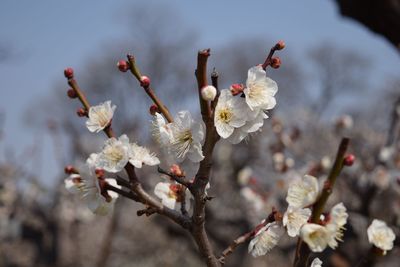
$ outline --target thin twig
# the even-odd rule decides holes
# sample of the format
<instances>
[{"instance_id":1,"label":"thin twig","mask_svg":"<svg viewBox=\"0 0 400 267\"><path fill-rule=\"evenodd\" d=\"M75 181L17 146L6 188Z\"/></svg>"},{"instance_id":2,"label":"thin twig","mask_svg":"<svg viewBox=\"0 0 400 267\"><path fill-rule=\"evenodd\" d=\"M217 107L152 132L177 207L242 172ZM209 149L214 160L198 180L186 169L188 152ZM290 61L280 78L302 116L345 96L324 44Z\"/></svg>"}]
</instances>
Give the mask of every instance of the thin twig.
<instances>
[{"instance_id":1,"label":"thin twig","mask_svg":"<svg viewBox=\"0 0 400 267\"><path fill-rule=\"evenodd\" d=\"M316 202L313 206L312 214L310 218L310 223L318 223L328 198L332 192L334 186L337 178L339 175L343 167L343 161L347 150L349 145L349 138L342 138L339 146L334 164L325 183L325 185L320 196ZM307 266L310 253L310 250L305 242L303 242L299 237L297 245L293 267L305 267Z\"/></svg>"},{"instance_id":2,"label":"thin twig","mask_svg":"<svg viewBox=\"0 0 400 267\"><path fill-rule=\"evenodd\" d=\"M141 80L142 76L138 67L135 60L134 56L130 54L127 55L127 56L131 72L136 78L139 82L147 94L158 108L158 109L169 123L173 122L173 118L167 108L162 102L156 95L150 86L142 84Z\"/></svg>"},{"instance_id":3,"label":"thin twig","mask_svg":"<svg viewBox=\"0 0 400 267\"><path fill-rule=\"evenodd\" d=\"M190 188L192 184L192 182L183 176L179 176L175 175L170 172L168 172L160 167L158 165L158 172L162 174L164 174L168 176L175 181L184 186L188 188Z\"/></svg>"}]
</instances>

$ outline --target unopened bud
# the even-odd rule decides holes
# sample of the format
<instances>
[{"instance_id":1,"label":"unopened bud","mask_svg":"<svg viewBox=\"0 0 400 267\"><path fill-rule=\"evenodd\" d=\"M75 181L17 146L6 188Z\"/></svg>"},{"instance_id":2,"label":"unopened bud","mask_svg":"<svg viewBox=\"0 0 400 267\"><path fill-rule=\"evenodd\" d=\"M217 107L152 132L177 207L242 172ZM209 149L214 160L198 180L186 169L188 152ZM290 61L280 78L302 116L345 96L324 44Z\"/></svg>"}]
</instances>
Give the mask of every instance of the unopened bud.
<instances>
[{"instance_id":1,"label":"unopened bud","mask_svg":"<svg viewBox=\"0 0 400 267\"><path fill-rule=\"evenodd\" d=\"M67 94L69 98L73 99L78 97L78 96L75 91L76 90L70 89L68 89Z\"/></svg>"},{"instance_id":2,"label":"unopened bud","mask_svg":"<svg viewBox=\"0 0 400 267\"><path fill-rule=\"evenodd\" d=\"M282 40L278 41L278 43L276 44L276 48L277 50L281 50L285 48L285 42Z\"/></svg>"},{"instance_id":3,"label":"unopened bud","mask_svg":"<svg viewBox=\"0 0 400 267\"><path fill-rule=\"evenodd\" d=\"M78 108L76 112L79 117L83 117L87 116L87 111L83 108Z\"/></svg>"},{"instance_id":4,"label":"unopened bud","mask_svg":"<svg viewBox=\"0 0 400 267\"><path fill-rule=\"evenodd\" d=\"M213 101L215 98L217 93L217 89L215 87L211 85L207 85L201 89L201 95L203 100L208 101Z\"/></svg>"},{"instance_id":5,"label":"unopened bud","mask_svg":"<svg viewBox=\"0 0 400 267\"><path fill-rule=\"evenodd\" d=\"M343 162L343 164L346 166L352 166L355 160L355 156L352 154L347 155L344 159Z\"/></svg>"},{"instance_id":6,"label":"unopened bud","mask_svg":"<svg viewBox=\"0 0 400 267\"><path fill-rule=\"evenodd\" d=\"M99 178L100 178L104 177L105 173L104 169L98 168L96 168L95 171L96 176Z\"/></svg>"},{"instance_id":7,"label":"unopened bud","mask_svg":"<svg viewBox=\"0 0 400 267\"><path fill-rule=\"evenodd\" d=\"M185 176L185 174L183 170L181 169L179 165L175 164L173 164L170 168L171 175L172 174L176 176L181 177Z\"/></svg>"},{"instance_id":8,"label":"unopened bud","mask_svg":"<svg viewBox=\"0 0 400 267\"><path fill-rule=\"evenodd\" d=\"M123 60L119 60L117 64L118 69L122 72L127 72L129 69L129 63L127 61Z\"/></svg>"},{"instance_id":9,"label":"unopened bud","mask_svg":"<svg viewBox=\"0 0 400 267\"><path fill-rule=\"evenodd\" d=\"M145 88L149 87L150 83L150 78L146 76L141 76L140 81L141 86Z\"/></svg>"},{"instance_id":10,"label":"unopened bud","mask_svg":"<svg viewBox=\"0 0 400 267\"><path fill-rule=\"evenodd\" d=\"M73 69L69 67L70 68L66 68L64 71L64 76L68 79L72 79L74 75L74 73Z\"/></svg>"},{"instance_id":11,"label":"unopened bud","mask_svg":"<svg viewBox=\"0 0 400 267\"><path fill-rule=\"evenodd\" d=\"M271 67L276 69L280 67L281 63L281 61L279 57L274 57L273 59L272 57L271 63Z\"/></svg>"},{"instance_id":12,"label":"unopened bud","mask_svg":"<svg viewBox=\"0 0 400 267\"><path fill-rule=\"evenodd\" d=\"M67 165L66 167L65 165L64 172L67 174L76 174L79 172L71 165Z\"/></svg>"},{"instance_id":13,"label":"unopened bud","mask_svg":"<svg viewBox=\"0 0 400 267\"><path fill-rule=\"evenodd\" d=\"M150 106L149 110L150 114L154 116L156 113L159 113L159 109L158 109L157 105L154 104Z\"/></svg>"},{"instance_id":14,"label":"unopened bud","mask_svg":"<svg viewBox=\"0 0 400 267\"><path fill-rule=\"evenodd\" d=\"M242 93L244 89L244 85L242 84L233 84L230 86L230 90L232 94L233 95L235 96Z\"/></svg>"}]
</instances>

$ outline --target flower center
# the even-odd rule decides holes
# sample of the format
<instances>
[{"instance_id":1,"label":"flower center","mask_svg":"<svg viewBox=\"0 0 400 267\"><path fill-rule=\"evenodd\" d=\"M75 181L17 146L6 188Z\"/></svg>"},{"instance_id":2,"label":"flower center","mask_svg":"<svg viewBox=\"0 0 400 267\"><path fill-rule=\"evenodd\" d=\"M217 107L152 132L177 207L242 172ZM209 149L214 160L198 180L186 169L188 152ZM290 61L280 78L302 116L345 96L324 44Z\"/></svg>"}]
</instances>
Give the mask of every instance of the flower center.
<instances>
[{"instance_id":1,"label":"flower center","mask_svg":"<svg viewBox=\"0 0 400 267\"><path fill-rule=\"evenodd\" d=\"M110 147L106 149L105 153L108 159L113 162L116 163L123 159L124 155L122 150L118 147Z\"/></svg>"},{"instance_id":2,"label":"flower center","mask_svg":"<svg viewBox=\"0 0 400 267\"><path fill-rule=\"evenodd\" d=\"M229 109L225 108L220 111L218 115L220 120L226 123L227 123L231 120L232 116L232 112Z\"/></svg>"},{"instance_id":3,"label":"flower center","mask_svg":"<svg viewBox=\"0 0 400 267\"><path fill-rule=\"evenodd\" d=\"M176 202L182 202L183 193L183 189L182 185L176 184L171 184L169 187L169 192L168 196L176 200Z\"/></svg>"}]
</instances>

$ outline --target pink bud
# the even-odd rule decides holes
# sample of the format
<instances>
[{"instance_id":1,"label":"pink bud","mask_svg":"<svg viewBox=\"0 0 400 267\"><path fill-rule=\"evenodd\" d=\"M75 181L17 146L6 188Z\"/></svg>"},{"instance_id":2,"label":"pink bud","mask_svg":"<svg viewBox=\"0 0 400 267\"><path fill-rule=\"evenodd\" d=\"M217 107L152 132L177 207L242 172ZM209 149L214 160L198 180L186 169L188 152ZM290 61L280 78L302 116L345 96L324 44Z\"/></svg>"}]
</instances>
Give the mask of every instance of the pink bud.
<instances>
[{"instance_id":1,"label":"pink bud","mask_svg":"<svg viewBox=\"0 0 400 267\"><path fill-rule=\"evenodd\" d=\"M230 90L232 94L233 96L234 94L234 96L242 93L244 89L244 85L242 84L233 84L230 86Z\"/></svg>"},{"instance_id":2,"label":"pink bud","mask_svg":"<svg viewBox=\"0 0 400 267\"><path fill-rule=\"evenodd\" d=\"M278 41L278 43L276 44L276 48L277 50L281 50L285 48L285 42L282 40Z\"/></svg>"},{"instance_id":3,"label":"pink bud","mask_svg":"<svg viewBox=\"0 0 400 267\"><path fill-rule=\"evenodd\" d=\"M129 63L127 61L123 60L119 60L117 64L118 69L122 72L127 72L129 69Z\"/></svg>"},{"instance_id":4,"label":"pink bud","mask_svg":"<svg viewBox=\"0 0 400 267\"><path fill-rule=\"evenodd\" d=\"M344 159L343 162L343 164L346 166L352 166L355 160L355 156L352 154L347 155Z\"/></svg>"},{"instance_id":5,"label":"pink bud","mask_svg":"<svg viewBox=\"0 0 400 267\"><path fill-rule=\"evenodd\" d=\"M64 172L67 174L76 174L78 173L76 169L71 165L67 165L66 167L65 165Z\"/></svg>"},{"instance_id":6,"label":"pink bud","mask_svg":"<svg viewBox=\"0 0 400 267\"><path fill-rule=\"evenodd\" d=\"M271 63L271 67L277 69L280 67L281 63L281 61L279 57L274 57L273 59L272 57Z\"/></svg>"},{"instance_id":7,"label":"pink bud","mask_svg":"<svg viewBox=\"0 0 400 267\"><path fill-rule=\"evenodd\" d=\"M80 117L84 117L87 116L87 111L83 108L78 108L76 113L78 113L76 114Z\"/></svg>"},{"instance_id":8,"label":"pink bud","mask_svg":"<svg viewBox=\"0 0 400 267\"><path fill-rule=\"evenodd\" d=\"M180 177L186 176L185 175L185 174L183 170L181 169L179 165L175 164L173 164L170 168L170 172L174 175Z\"/></svg>"},{"instance_id":9,"label":"pink bud","mask_svg":"<svg viewBox=\"0 0 400 267\"><path fill-rule=\"evenodd\" d=\"M150 106L149 110L150 114L154 116L156 113L156 112L159 113L159 109L158 109L157 105L154 104Z\"/></svg>"},{"instance_id":10,"label":"pink bud","mask_svg":"<svg viewBox=\"0 0 400 267\"><path fill-rule=\"evenodd\" d=\"M71 89L70 88L67 92L68 97L72 99L79 97L78 96L75 91L76 90Z\"/></svg>"},{"instance_id":11,"label":"pink bud","mask_svg":"<svg viewBox=\"0 0 400 267\"><path fill-rule=\"evenodd\" d=\"M64 71L64 76L68 79L72 79L74 75L74 73L73 69L69 67L70 68L66 68Z\"/></svg>"},{"instance_id":12,"label":"pink bud","mask_svg":"<svg viewBox=\"0 0 400 267\"><path fill-rule=\"evenodd\" d=\"M145 88L149 87L150 83L150 78L146 76L141 76L140 81L141 86Z\"/></svg>"},{"instance_id":13,"label":"pink bud","mask_svg":"<svg viewBox=\"0 0 400 267\"><path fill-rule=\"evenodd\" d=\"M104 169L98 168L96 168L95 171L96 176L99 178L104 177L105 173Z\"/></svg>"}]
</instances>

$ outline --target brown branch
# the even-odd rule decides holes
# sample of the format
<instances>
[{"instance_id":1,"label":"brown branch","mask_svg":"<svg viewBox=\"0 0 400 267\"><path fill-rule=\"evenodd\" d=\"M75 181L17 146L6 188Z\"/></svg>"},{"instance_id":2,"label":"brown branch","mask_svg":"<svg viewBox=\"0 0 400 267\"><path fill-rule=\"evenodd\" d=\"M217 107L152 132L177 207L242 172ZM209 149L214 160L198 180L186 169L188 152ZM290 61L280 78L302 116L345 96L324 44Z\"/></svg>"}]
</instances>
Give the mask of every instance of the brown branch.
<instances>
[{"instance_id":1,"label":"brown branch","mask_svg":"<svg viewBox=\"0 0 400 267\"><path fill-rule=\"evenodd\" d=\"M179 176L175 175L170 172L168 172L160 167L158 165L158 172L162 174L164 174L168 176L175 181L180 184L188 188L190 188L192 186L192 182L183 176Z\"/></svg>"},{"instance_id":2,"label":"brown branch","mask_svg":"<svg viewBox=\"0 0 400 267\"><path fill-rule=\"evenodd\" d=\"M131 191L130 193L108 185L109 190L116 191L123 196L142 203L156 209L158 214L164 215L176 223L182 226L183 228L188 229L190 228L190 218L181 214L176 211L163 206L160 202L151 196L143 189L137 176L135 172L134 166L128 162L125 168L129 178L129 187ZM90 105L83 92L79 87L75 79L72 78L67 80L69 84L77 94L79 99L85 108L89 110ZM116 136L111 127L111 122L110 125L103 130L109 138Z\"/></svg>"},{"instance_id":3,"label":"brown branch","mask_svg":"<svg viewBox=\"0 0 400 267\"><path fill-rule=\"evenodd\" d=\"M204 122L205 122L211 119L211 111L209 103L202 98L201 93L201 89L206 86L208 85L207 78L207 62L208 58L210 55L210 49L203 49L205 50L200 50L198 53L197 64L197 68L195 72L196 77L198 85L198 90L200 105L202 117Z\"/></svg>"},{"instance_id":4,"label":"brown branch","mask_svg":"<svg viewBox=\"0 0 400 267\"><path fill-rule=\"evenodd\" d=\"M342 170L344 158L349 145L349 138L342 138L341 142L339 146L334 164L325 183L324 187L321 193L319 198L313 206L312 214L310 218L310 223L318 223L328 198L332 192L334 186L337 178ZM304 267L308 266L308 261L310 253L310 250L305 242L303 242L299 237L296 250L294 263L293 266L296 267Z\"/></svg>"},{"instance_id":5,"label":"brown branch","mask_svg":"<svg viewBox=\"0 0 400 267\"><path fill-rule=\"evenodd\" d=\"M236 248L240 245L246 243L252 239L261 228L265 226L269 223L271 223L282 218L282 216L277 210L273 209L273 210L263 222L259 224L250 231L240 236L234 240L233 241L221 254L221 255L218 259L221 264L224 265L227 257L228 256L233 253Z\"/></svg>"},{"instance_id":6,"label":"brown branch","mask_svg":"<svg viewBox=\"0 0 400 267\"><path fill-rule=\"evenodd\" d=\"M131 73L134 75L147 94L158 108L158 109L169 123L173 122L173 118L167 108L162 102L155 94L153 90L151 88L149 84L142 83L142 76L138 67L135 60L134 56L130 54L127 55Z\"/></svg>"},{"instance_id":7,"label":"brown branch","mask_svg":"<svg viewBox=\"0 0 400 267\"><path fill-rule=\"evenodd\" d=\"M266 70L267 67L272 64L272 58L275 52L275 51L283 49L284 45L283 43L279 42L273 46L270 50L270 51L265 60L263 64L262 65L263 70Z\"/></svg>"},{"instance_id":8,"label":"brown branch","mask_svg":"<svg viewBox=\"0 0 400 267\"><path fill-rule=\"evenodd\" d=\"M221 265L214 253L205 229L205 205L207 201L207 196L205 192L205 189L209 181L210 171L212 163L212 155L214 147L219 138L215 128L213 119L211 116L211 110L208 102L202 99L200 89L207 85L207 73L206 68L207 60L210 54L210 49L206 49L198 52L198 57L196 75L198 86L199 96L202 118L206 125L206 133L205 142L202 148L204 158L201 162L193 183L191 187L189 188L194 197L194 205L192 219L192 224L191 233L195 240L204 259L205 259L208 267L217 267Z\"/></svg>"}]
</instances>

